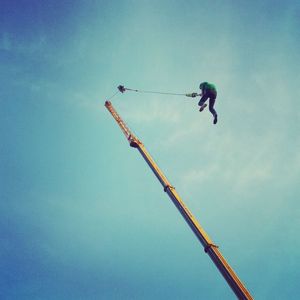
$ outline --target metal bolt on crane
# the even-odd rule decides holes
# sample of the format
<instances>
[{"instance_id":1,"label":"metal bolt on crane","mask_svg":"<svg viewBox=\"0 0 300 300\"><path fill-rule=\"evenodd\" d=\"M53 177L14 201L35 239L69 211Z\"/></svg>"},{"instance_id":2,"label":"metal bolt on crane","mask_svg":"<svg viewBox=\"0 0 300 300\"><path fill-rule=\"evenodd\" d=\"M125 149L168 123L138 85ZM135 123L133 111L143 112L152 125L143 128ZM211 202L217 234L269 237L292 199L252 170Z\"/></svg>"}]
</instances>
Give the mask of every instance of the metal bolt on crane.
<instances>
[{"instance_id":1,"label":"metal bolt on crane","mask_svg":"<svg viewBox=\"0 0 300 300\"><path fill-rule=\"evenodd\" d=\"M192 214L178 194L175 189L170 183L148 152L143 144L130 130L115 109L110 101L106 101L105 106L111 114L123 132L131 147L137 148L140 153L162 185L164 190L168 195L201 243L204 248L204 252L208 254L223 276L237 297L238 299L247 300L253 299L249 292L230 266L222 255L218 248L213 242Z\"/></svg>"}]
</instances>

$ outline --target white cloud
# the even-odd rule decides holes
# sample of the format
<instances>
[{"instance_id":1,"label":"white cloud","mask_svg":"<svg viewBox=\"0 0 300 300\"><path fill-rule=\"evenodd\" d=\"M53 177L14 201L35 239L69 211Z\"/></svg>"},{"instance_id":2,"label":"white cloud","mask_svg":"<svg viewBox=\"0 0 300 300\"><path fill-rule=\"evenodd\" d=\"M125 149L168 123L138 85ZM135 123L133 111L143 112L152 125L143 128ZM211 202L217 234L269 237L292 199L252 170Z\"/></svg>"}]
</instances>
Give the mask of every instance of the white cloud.
<instances>
[{"instance_id":1,"label":"white cloud","mask_svg":"<svg viewBox=\"0 0 300 300\"><path fill-rule=\"evenodd\" d=\"M191 186L198 182L204 183L206 181L210 179L215 177L216 173L220 171L218 166L216 164L212 164L208 166L200 169L191 169L186 172L182 175L182 186L184 187Z\"/></svg>"},{"instance_id":2,"label":"white cloud","mask_svg":"<svg viewBox=\"0 0 300 300\"><path fill-rule=\"evenodd\" d=\"M149 99L147 102L143 101L139 101L137 105L122 105L121 110L126 119L130 120L132 122L142 123L146 122L153 123L157 122L170 123L177 123L181 118L181 114L180 109L177 104L170 104L170 102L158 101L152 98L147 98Z\"/></svg>"},{"instance_id":3,"label":"white cloud","mask_svg":"<svg viewBox=\"0 0 300 300\"><path fill-rule=\"evenodd\" d=\"M165 148L171 148L176 145L178 146L179 145L183 143L187 143L189 141L193 141L195 136L201 136L204 131L205 131L206 127L207 126L199 126L199 122L196 120L192 122L185 122L181 116L181 121L178 127L173 131L162 141L161 142L161 146ZM181 124L188 124L188 126L184 126Z\"/></svg>"},{"instance_id":4,"label":"white cloud","mask_svg":"<svg viewBox=\"0 0 300 300\"><path fill-rule=\"evenodd\" d=\"M300 164L300 154L296 157L284 157L285 140L282 133L274 132L267 133L261 136L253 136L241 139L233 132L221 135L216 142L216 138L207 139L205 142L195 144L195 150L191 150L190 155L195 158L194 151L196 151L199 158L187 164L187 170L181 174L181 179L182 185L187 188L192 187L197 182L203 182L217 179L221 183L231 186L236 192L240 192L246 189L254 189L265 184L272 184L273 181L279 184L284 184L294 178L297 174L298 167ZM193 140L192 131L188 131L177 137L182 139L182 143L190 144L187 142Z\"/></svg>"}]
</instances>

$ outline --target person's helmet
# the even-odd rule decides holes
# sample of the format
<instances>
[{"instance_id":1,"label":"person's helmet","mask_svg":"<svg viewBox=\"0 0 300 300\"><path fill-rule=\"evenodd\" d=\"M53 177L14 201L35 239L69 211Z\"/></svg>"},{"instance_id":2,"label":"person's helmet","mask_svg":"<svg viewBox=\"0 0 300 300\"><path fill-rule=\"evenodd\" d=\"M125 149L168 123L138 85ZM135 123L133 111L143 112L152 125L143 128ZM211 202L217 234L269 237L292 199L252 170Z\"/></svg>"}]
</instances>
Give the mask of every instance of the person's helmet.
<instances>
[{"instance_id":1,"label":"person's helmet","mask_svg":"<svg viewBox=\"0 0 300 300\"><path fill-rule=\"evenodd\" d=\"M199 87L201 90L204 88L207 83L208 82L202 82Z\"/></svg>"}]
</instances>

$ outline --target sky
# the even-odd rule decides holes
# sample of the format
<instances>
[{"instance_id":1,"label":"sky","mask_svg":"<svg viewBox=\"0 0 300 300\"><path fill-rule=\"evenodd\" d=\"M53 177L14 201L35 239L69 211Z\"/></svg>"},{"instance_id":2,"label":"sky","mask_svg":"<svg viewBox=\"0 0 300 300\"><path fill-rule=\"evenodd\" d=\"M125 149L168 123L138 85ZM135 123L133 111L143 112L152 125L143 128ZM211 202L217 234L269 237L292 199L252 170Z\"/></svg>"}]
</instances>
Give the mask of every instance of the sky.
<instances>
[{"instance_id":1,"label":"sky","mask_svg":"<svg viewBox=\"0 0 300 300\"><path fill-rule=\"evenodd\" d=\"M255 299L299 299L300 257L300 187L299 183L300 157L300 91L300 2L295 0L279 1L177 1L173 0L67 1L1 0L0 15L0 292L0 299L235 299L234 295L137 150L130 147L116 123L104 106L104 102L116 92L119 84L135 89L179 93L199 92L199 82L207 81L215 84L218 92L215 108L219 116L217 125L207 109L200 113L195 98L126 92L111 99L113 105L137 137L141 140L181 197Z\"/></svg>"}]
</instances>

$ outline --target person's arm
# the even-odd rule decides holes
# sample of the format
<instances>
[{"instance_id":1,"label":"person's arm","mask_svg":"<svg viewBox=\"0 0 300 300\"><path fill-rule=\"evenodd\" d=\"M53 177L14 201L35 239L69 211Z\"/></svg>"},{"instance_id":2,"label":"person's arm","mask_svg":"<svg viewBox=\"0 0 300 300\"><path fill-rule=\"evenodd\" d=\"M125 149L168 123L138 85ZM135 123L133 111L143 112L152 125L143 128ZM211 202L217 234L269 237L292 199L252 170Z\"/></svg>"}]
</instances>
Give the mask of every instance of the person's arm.
<instances>
[{"instance_id":1,"label":"person's arm","mask_svg":"<svg viewBox=\"0 0 300 300\"><path fill-rule=\"evenodd\" d=\"M203 87L201 90L201 91L200 95L202 96L206 96L205 95L207 91L206 87Z\"/></svg>"}]
</instances>

